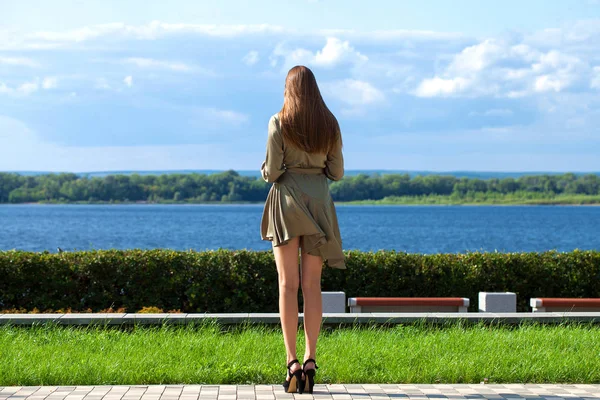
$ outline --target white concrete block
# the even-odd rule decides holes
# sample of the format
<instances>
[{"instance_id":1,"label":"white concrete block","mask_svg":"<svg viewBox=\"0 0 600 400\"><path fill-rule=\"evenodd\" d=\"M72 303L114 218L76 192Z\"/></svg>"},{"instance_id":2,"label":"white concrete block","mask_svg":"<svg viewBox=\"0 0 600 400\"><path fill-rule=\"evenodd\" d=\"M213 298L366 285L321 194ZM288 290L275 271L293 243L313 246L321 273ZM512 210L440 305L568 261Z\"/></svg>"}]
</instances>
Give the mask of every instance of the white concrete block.
<instances>
[{"instance_id":1,"label":"white concrete block","mask_svg":"<svg viewBox=\"0 0 600 400\"><path fill-rule=\"evenodd\" d=\"M345 292L340 291L338 292L322 292L322 313L346 313L346 299Z\"/></svg>"},{"instance_id":2,"label":"white concrete block","mask_svg":"<svg viewBox=\"0 0 600 400\"><path fill-rule=\"evenodd\" d=\"M516 293L510 292L479 292L479 297L478 306L480 312L516 312Z\"/></svg>"},{"instance_id":3,"label":"white concrete block","mask_svg":"<svg viewBox=\"0 0 600 400\"><path fill-rule=\"evenodd\" d=\"M546 312L545 306L544 308L542 305L542 300L538 298L530 298L530 305L532 309L532 312Z\"/></svg>"}]
</instances>

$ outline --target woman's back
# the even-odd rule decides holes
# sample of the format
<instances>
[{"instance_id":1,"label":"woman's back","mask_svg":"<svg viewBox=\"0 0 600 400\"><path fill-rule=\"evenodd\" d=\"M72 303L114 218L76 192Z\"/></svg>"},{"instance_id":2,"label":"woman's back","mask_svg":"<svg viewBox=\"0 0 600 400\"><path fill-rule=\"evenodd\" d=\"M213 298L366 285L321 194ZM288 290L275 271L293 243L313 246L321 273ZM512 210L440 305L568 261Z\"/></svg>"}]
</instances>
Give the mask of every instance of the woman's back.
<instances>
[{"instance_id":1,"label":"woman's back","mask_svg":"<svg viewBox=\"0 0 600 400\"><path fill-rule=\"evenodd\" d=\"M344 173L341 132L337 121L322 99L312 72L304 66L293 67L288 74L284 96L284 105L281 111L270 118L268 126L268 134L265 160L262 164L261 171L263 179L273 183L267 196L261 222L261 239L273 241L274 248L288 244L291 239L299 236L299 245L303 253L319 257L331 267L341 269L346 269L340 234L335 207L329 190L328 179L335 180L341 179Z\"/></svg>"},{"instance_id":2,"label":"woman's back","mask_svg":"<svg viewBox=\"0 0 600 400\"><path fill-rule=\"evenodd\" d=\"M310 153L286 142L281 132L281 125L279 117L279 112L270 118L268 126L267 156L261 167L263 179L268 182L276 182L279 177L288 169L322 169L326 177L335 181L340 180L344 174L344 163L342 151L341 141L336 142L334 146L327 154L319 153Z\"/></svg>"}]
</instances>

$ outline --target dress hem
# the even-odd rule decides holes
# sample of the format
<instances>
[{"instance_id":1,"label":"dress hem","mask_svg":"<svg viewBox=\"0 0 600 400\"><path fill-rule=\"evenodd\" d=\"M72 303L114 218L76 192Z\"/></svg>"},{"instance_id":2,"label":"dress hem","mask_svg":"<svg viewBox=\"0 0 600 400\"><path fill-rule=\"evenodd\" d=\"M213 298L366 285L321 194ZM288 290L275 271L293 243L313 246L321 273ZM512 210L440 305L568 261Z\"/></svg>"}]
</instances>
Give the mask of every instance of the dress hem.
<instances>
[{"instance_id":1,"label":"dress hem","mask_svg":"<svg viewBox=\"0 0 600 400\"><path fill-rule=\"evenodd\" d=\"M345 262L345 260L337 261L332 261L336 264L331 264L331 258L326 258L319 254L314 254L310 253L319 249L323 246L327 244L326 240L325 243L323 243L319 246L306 251L306 253L317 256L320 256L323 260L324 263L327 262L325 265L331 268L340 269L347 269ZM302 236L304 235L297 235L288 238L273 247L278 247L283 246L288 244L291 239ZM269 236L261 238L263 239L261 240L273 242L273 237L267 237ZM321 240L325 238L322 236ZM298 248L302 249L301 247Z\"/></svg>"}]
</instances>

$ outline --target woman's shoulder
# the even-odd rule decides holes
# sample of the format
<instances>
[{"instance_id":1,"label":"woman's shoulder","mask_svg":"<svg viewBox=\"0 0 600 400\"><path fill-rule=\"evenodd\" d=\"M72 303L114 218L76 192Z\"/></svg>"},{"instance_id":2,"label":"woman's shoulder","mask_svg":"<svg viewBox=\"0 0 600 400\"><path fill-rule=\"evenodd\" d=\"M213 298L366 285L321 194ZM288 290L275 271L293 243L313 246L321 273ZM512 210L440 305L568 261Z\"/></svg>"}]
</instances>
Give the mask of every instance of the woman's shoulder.
<instances>
[{"instance_id":1,"label":"woman's shoulder","mask_svg":"<svg viewBox=\"0 0 600 400\"><path fill-rule=\"evenodd\" d=\"M276 113L270 117L268 127L268 131L270 136L281 136L280 129L279 113Z\"/></svg>"},{"instance_id":2,"label":"woman's shoulder","mask_svg":"<svg viewBox=\"0 0 600 400\"><path fill-rule=\"evenodd\" d=\"M274 132L272 133L279 133L280 129L280 124L279 113L276 113L271 116L269 120L269 130L272 131Z\"/></svg>"}]
</instances>

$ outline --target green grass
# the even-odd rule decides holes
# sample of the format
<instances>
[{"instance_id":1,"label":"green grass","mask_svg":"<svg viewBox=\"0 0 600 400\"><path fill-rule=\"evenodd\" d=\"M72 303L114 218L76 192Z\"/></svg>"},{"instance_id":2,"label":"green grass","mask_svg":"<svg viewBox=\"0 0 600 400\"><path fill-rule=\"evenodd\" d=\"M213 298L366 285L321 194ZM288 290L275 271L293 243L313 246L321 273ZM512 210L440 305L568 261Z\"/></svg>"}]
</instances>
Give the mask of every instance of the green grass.
<instances>
[{"instance_id":1,"label":"green grass","mask_svg":"<svg viewBox=\"0 0 600 400\"><path fill-rule=\"evenodd\" d=\"M336 201L335 204L362 205L596 205L600 204L600 195L555 194L551 193L520 191L513 193L506 194L487 192L470 193L466 195L433 195L411 196L390 196L377 200L361 200L340 202ZM264 202L258 202L240 201L234 202L208 201L204 202L187 200L183 201L165 200L151 202L157 204L264 204ZM135 204L135 202L119 201L76 201L72 202L66 201L51 200L37 202L41 204Z\"/></svg>"},{"instance_id":2,"label":"green grass","mask_svg":"<svg viewBox=\"0 0 600 400\"><path fill-rule=\"evenodd\" d=\"M434 195L414 196L391 196L378 200L367 200L344 202L336 202L336 204L367 205L593 205L600 204L600 196L594 195L555 195L544 193L525 193L521 192L516 194L511 194L477 193L476 195L463 197L455 196Z\"/></svg>"},{"instance_id":3,"label":"green grass","mask_svg":"<svg viewBox=\"0 0 600 400\"><path fill-rule=\"evenodd\" d=\"M285 378L285 351L280 326L248 325L222 326L215 322L191 326L135 326L124 328L92 326L76 327L41 325L30 327L0 326L0 386L147 384L280 384ZM587 323L567 322L557 325L542 325L536 322L525 322L518 325L488 325L481 323L470 325L459 321L440 327L423 322L403 325L381 325L322 328L317 350L317 383L478 383L488 377L488 383L596 383L600 382L600 327ZM299 360L303 357L304 337L300 326L297 344Z\"/></svg>"}]
</instances>

